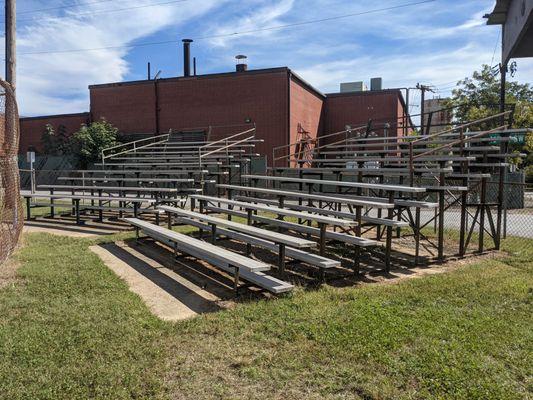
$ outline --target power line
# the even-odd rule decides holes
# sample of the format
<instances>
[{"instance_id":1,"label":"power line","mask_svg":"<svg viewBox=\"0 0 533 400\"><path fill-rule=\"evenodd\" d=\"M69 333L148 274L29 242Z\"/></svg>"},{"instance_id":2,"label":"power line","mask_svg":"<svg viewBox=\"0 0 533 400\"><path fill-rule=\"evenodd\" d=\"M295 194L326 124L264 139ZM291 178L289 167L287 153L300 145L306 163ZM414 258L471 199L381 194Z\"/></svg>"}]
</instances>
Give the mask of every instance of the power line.
<instances>
[{"instance_id":1,"label":"power line","mask_svg":"<svg viewBox=\"0 0 533 400\"><path fill-rule=\"evenodd\" d=\"M168 5L185 2L189 0L172 0L174 1L169 1L158 3L128 7L119 9L106 10L96 11L81 13L77 13L73 16L79 17L88 16L118 12L126 11L131 10L151 7ZM38 21L55 20L62 18L60 17L53 17L49 18L37 18L19 19L18 22ZM1 24L5 24L2 21Z\"/></svg>"},{"instance_id":2,"label":"power line","mask_svg":"<svg viewBox=\"0 0 533 400\"><path fill-rule=\"evenodd\" d=\"M215 35L206 36L197 38L197 40L202 39L208 39L226 37L245 34L254 33L272 30L282 29L299 26L336 20L343 19L351 17L364 15L386 11L402 8L423 4L428 3L435 2L438 0L426 0L415 2L402 4L400 5L377 9L361 12L343 15L320 19L305 21L294 23L262 28L246 31L231 33Z\"/></svg>"},{"instance_id":3,"label":"power line","mask_svg":"<svg viewBox=\"0 0 533 400\"><path fill-rule=\"evenodd\" d=\"M67 8L83 6L97 4L106 3L114 1L115 0L100 0L98 1L82 3L69 4L65 5L46 8L32 10L22 11L17 12L17 15L28 14L43 12L50 11L58 10Z\"/></svg>"},{"instance_id":4,"label":"power line","mask_svg":"<svg viewBox=\"0 0 533 400\"><path fill-rule=\"evenodd\" d=\"M437 89L442 87L451 85L452 84L456 85L458 81L462 80L461 79L457 79L452 81L451 81L434 85L433 86L437 88Z\"/></svg>"},{"instance_id":5,"label":"power line","mask_svg":"<svg viewBox=\"0 0 533 400\"><path fill-rule=\"evenodd\" d=\"M500 40L501 30L500 32L499 30L498 35L494 49L490 66L492 67L494 62L495 55L498 47L499 42L500 44Z\"/></svg>"},{"instance_id":6,"label":"power line","mask_svg":"<svg viewBox=\"0 0 533 400\"><path fill-rule=\"evenodd\" d=\"M273 30L283 29L300 26L336 20L386 11L408 7L435 2L438 0L424 0L388 7L376 9L355 13L341 15L327 18L304 21L293 23L268 27L245 31L199 37L195 38L195 40L201 40L228 37ZM107 50L126 48L144 47L148 46L179 43L182 40L168 40L166 41L150 42L134 44L120 45L114 45L95 48L86 48L44 51L26 52L20 52L19 55L57 54L66 53L73 53L90 51ZM188 0L179 0L181 2Z\"/></svg>"}]
</instances>

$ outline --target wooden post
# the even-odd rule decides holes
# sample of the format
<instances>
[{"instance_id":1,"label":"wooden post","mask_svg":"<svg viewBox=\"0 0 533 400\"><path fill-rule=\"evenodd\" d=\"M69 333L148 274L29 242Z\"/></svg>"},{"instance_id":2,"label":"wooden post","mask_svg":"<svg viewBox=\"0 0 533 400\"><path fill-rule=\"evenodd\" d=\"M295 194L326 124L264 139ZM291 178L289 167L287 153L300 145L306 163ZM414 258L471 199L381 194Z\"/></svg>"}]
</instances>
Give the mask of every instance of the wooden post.
<instances>
[{"instance_id":1,"label":"wooden post","mask_svg":"<svg viewBox=\"0 0 533 400\"><path fill-rule=\"evenodd\" d=\"M6 55L6 69L5 73L7 82L11 84L13 90L15 90L16 84L16 0L5 0L5 37L6 45L5 49Z\"/></svg>"}]
</instances>

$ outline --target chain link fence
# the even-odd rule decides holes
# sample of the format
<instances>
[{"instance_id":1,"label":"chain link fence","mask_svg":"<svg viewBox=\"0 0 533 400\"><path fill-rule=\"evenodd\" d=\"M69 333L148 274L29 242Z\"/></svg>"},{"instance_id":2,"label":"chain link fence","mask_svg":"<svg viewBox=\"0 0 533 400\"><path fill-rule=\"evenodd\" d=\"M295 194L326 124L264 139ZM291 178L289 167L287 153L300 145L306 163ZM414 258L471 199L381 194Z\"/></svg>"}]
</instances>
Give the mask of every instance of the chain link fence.
<instances>
[{"instance_id":1,"label":"chain link fence","mask_svg":"<svg viewBox=\"0 0 533 400\"><path fill-rule=\"evenodd\" d=\"M504 184L504 201L502 215L502 238L513 237L533 238L533 188L525 183L524 172L506 173ZM445 196L446 208L444 221L445 229L459 231L461 224L461 208L460 204L461 192L457 191L448 191ZM495 225L497 221L497 209L496 204L498 199L499 185L499 178L498 174L493 174L487 179L486 202L492 204L491 209L492 219ZM386 176L382 178L364 178L365 182L399 185L406 185L407 181L405 178ZM468 204L476 204L480 202L481 196L480 185L470 184L468 194ZM421 210L421 223L429 222L426 227L436 229L435 210ZM416 181L416 186L436 186L440 185L438 177L419 177ZM467 223L469 227L474 219L476 211L475 207L469 207L467 214ZM335 193L337 188L317 185L313 190ZM463 186L463 180L446 180L446 186ZM331 173L322 173L322 180L337 180L338 176ZM431 193L425 197L426 200L438 202L438 193ZM358 181L357 174L343 176L344 181ZM298 172L286 171L281 175L285 176L298 177ZM290 185L286 184L282 187L287 189L298 190L298 184ZM486 221L485 229L490 230L490 222ZM479 227L475 226L474 233L479 232ZM364 190L363 195L369 195ZM312 178L319 179L317 175ZM264 181L259 185L265 185Z\"/></svg>"},{"instance_id":2,"label":"chain link fence","mask_svg":"<svg viewBox=\"0 0 533 400\"><path fill-rule=\"evenodd\" d=\"M505 195L506 197L506 207L504 208L503 225L503 232L504 238L508 236L512 236L529 238L533 238L533 186L529 186L524 183L510 183L506 185Z\"/></svg>"},{"instance_id":3,"label":"chain link fence","mask_svg":"<svg viewBox=\"0 0 533 400\"><path fill-rule=\"evenodd\" d=\"M4 262L16 247L23 227L23 212L20 199L20 185L18 165L19 118L15 95L9 84L0 79L0 263Z\"/></svg>"}]
</instances>

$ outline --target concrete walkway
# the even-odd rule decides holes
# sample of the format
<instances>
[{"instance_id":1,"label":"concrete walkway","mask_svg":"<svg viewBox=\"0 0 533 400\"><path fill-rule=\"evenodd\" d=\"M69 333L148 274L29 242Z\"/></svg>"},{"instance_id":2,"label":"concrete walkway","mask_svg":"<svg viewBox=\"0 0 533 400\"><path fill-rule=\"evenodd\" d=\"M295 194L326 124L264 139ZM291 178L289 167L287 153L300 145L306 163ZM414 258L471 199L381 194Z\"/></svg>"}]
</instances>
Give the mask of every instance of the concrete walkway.
<instances>
[{"instance_id":1,"label":"concrete walkway","mask_svg":"<svg viewBox=\"0 0 533 400\"><path fill-rule=\"evenodd\" d=\"M142 254L138 249L121 241L115 243L111 243L90 247L91 251L97 254L108 267L127 283L131 291L139 295L154 314L163 320L176 321L191 318L201 313L218 311L222 308L218 303L221 299L216 295L206 290L180 274L155 261L151 254L146 255L147 245L135 245L144 247Z\"/></svg>"}]
</instances>

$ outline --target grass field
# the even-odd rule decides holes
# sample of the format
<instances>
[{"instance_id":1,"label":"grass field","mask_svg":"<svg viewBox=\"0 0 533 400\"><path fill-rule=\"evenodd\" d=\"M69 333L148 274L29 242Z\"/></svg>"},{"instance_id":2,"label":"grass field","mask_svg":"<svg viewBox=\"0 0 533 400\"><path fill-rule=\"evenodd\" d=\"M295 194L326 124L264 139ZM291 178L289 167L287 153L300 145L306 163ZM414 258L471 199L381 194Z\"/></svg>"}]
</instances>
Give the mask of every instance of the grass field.
<instances>
[{"instance_id":1,"label":"grass field","mask_svg":"<svg viewBox=\"0 0 533 400\"><path fill-rule=\"evenodd\" d=\"M100 239L77 239L38 234L24 236L26 246L17 253L14 261L20 265L15 277L0 276L0 399L221 399L524 399L532 396L533 304L533 241L524 239L507 240L503 245L508 256L464 266L452 272L403 281L397 284L342 288L324 287L318 290L297 290L293 295L279 299L243 303L233 309L178 323L163 322L152 316L145 305L87 248L93 244L131 236L124 233Z\"/></svg>"}]
</instances>

